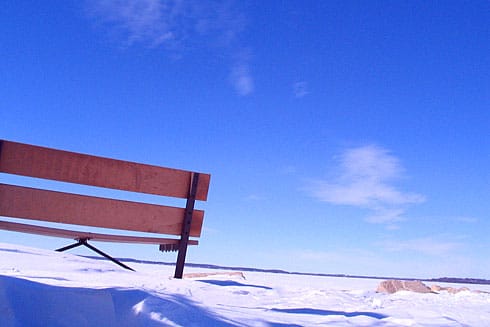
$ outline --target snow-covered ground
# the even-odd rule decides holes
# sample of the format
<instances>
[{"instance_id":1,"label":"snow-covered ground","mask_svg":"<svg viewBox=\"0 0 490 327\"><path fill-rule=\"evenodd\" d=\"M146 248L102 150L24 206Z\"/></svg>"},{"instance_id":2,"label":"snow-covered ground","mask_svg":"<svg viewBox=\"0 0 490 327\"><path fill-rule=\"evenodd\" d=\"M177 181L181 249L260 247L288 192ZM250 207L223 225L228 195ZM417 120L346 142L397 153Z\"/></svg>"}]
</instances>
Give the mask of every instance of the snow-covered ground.
<instances>
[{"instance_id":1,"label":"snow-covered ground","mask_svg":"<svg viewBox=\"0 0 490 327\"><path fill-rule=\"evenodd\" d=\"M424 294L401 292L389 295L374 292L380 280L304 276L281 274L245 272L244 277L215 270L196 268L186 268L185 273L208 273L212 275L188 278L181 280L172 279L173 267L159 265L130 263L138 272L126 271L109 262L90 259L69 254L0 243L0 327L21 326L193 326L258 326L262 327L311 326L490 326L490 294L465 291L455 294L444 292L437 294ZM464 285L483 291L490 291L490 286L476 285Z\"/></svg>"}]
</instances>

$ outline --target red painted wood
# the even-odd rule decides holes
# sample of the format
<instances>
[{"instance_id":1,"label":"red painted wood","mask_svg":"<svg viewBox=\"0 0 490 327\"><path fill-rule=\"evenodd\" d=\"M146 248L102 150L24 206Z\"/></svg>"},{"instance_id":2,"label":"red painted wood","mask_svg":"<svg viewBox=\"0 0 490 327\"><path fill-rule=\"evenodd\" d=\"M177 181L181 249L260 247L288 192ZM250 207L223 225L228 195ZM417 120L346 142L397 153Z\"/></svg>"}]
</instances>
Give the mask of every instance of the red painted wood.
<instances>
[{"instance_id":1,"label":"red painted wood","mask_svg":"<svg viewBox=\"0 0 490 327\"><path fill-rule=\"evenodd\" d=\"M69 238L70 239L88 239L93 241L110 242L127 243L150 244L179 244L179 239L152 237L135 236L123 235L118 235L98 233L78 231L69 230L57 228L33 225L12 222L0 221L0 229L48 236ZM188 245L198 245L198 240L189 240Z\"/></svg>"},{"instance_id":2,"label":"red painted wood","mask_svg":"<svg viewBox=\"0 0 490 327\"><path fill-rule=\"evenodd\" d=\"M3 140L1 148L0 163L0 172L60 181L137 192L183 198L187 198L190 186L192 172L188 171L149 165L101 157L65 151ZM197 200L207 200L208 191L210 179L210 175L201 173L201 177L196 196Z\"/></svg>"},{"instance_id":3,"label":"red painted wood","mask_svg":"<svg viewBox=\"0 0 490 327\"><path fill-rule=\"evenodd\" d=\"M185 208L181 208L118 200L43 190L12 185L0 184L0 216L39 220L61 223L90 226L113 229L120 229L174 235L181 235ZM203 210L194 210L190 236L195 237L200 237L204 214Z\"/></svg>"}]
</instances>

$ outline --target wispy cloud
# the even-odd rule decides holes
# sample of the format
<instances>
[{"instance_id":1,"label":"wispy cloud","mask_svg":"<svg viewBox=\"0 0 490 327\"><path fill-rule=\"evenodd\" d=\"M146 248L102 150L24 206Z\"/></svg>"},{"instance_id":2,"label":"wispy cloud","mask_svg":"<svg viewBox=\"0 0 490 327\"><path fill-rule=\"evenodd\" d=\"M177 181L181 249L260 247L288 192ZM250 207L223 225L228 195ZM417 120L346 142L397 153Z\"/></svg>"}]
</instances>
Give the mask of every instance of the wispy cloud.
<instances>
[{"instance_id":1,"label":"wispy cloud","mask_svg":"<svg viewBox=\"0 0 490 327\"><path fill-rule=\"evenodd\" d=\"M298 98L302 98L309 94L307 82L303 81L301 81L293 84L293 92L295 97Z\"/></svg>"},{"instance_id":2,"label":"wispy cloud","mask_svg":"<svg viewBox=\"0 0 490 327\"><path fill-rule=\"evenodd\" d=\"M204 44L210 49L218 49L219 55L228 57L230 68L231 83L239 95L250 95L254 90L253 78L250 69L250 56L234 56L234 54L244 52L243 47L240 43L239 36L245 27L245 18L234 1L202 1L162 0L86 0L89 14L97 24L102 26L126 46L132 46L138 44L150 47L162 47L169 51L176 57L180 57L186 50L197 44Z\"/></svg>"},{"instance_id":3,"label":"wispy cloud","mask_svg":"<svg viewBox=\"0 0 490 327\"><path fill-rule=\"evenodd\" d=\"M250 73L248 63L239 63L233 67L231 74L231 81L236 91L239 95L244 96L251 94L254 90L254 84L253 79Z\"/></svg>"},{"instance_id":4,"label":"wispy cloud","mask_svg":"<svg viewBox=\"0 0 490 327\"><path fill-rule=\"evenodd\" d=\"M430 237L420 238L408 240L399 241L387 241L382 243L381 245L386 251L395 252L401 252L410 251L415 252L426 255L436 256L447 255L459 249L463 246L463 243L459 242L456 240L440 240Z\"/></svg>"},{"instance_id":5,"label":"wispy cloud","mask_svg":"<svg viewBox=\"0 0 490 327\"><path fill-rule=\"evenodd\" d=\"M96 22L109 26L111 32L116 34L128 45L132 45L136 43L141 43L152 46L157 46L167 43L174 42L183 37L177 26L177 18L183 14L184 9L180 1L176 1L142 0L112 1L90 0L87 7L90 15L98 21Z\"/></svg>"},{"instance_id":6,"label":"wispy cloud","mask_svg":"<svg viewBox=\"0 0 490 327\"><path fill-rule=\"evenodd\" d=\"M352 258L373 258L375 254L370 251L365 249L343 248L327 251L319 251L306 249L296 250L292 253L289 253L289 255L300 260L315 261L328 261L339 262L352 261Z\"/></svg>"},{"instance_id":7,"label":"wispy cloud","mask_svg":"<svg viewBox=\"0 0 490 327\"><path fill-rule=\"evenodd\" d=\"M394 208L388 208L381 206L372 208L374 212L369 216L365 218L366 221L372 223L388 223L399 222L404 220L403 216L405 213L405 208L396 207ZM396 229L395 226L391 228Z\"/></svg>"},{"instance_id":8,"label":"wispy cloud","mask_svg":"<svg viewBox=\"0 0 490 327\"><path fill-rule=\"evenodd\" d=\"M288 262L291 262L291 258L295 258L293 265L299 271L322 271L330 273L376 275L385 274L387 267L386 258L381 256L378 251L374 251L364 248L359 248L340 247L327 250L295 249L286 251L282 253L275 253L276 257L281 257Z\"/></svg>"},{"instance_id":9,"label":"wispy cloud","mask_svg":"<svg viewBox=\"0 0 490 327\"><path fill-rule=\"evenodd\" d=\"M309 266L310 271L321 270L331 273L353 274L357 275L388 276L403 278L421 278L449 276L465 276L472 275L471 270L482 266L483 261L479 261L466 253L467 249L464 242L464 238L448 235L430 235L432 236L400 240L392 239L388 241L366 244L361 247L349 247L356 244L340 246L322 250L306 249L290 249L282 254L277 252L276 257L280 256L286 260L294 256L298 271L307 271Z\"/></svg>"},{"instance_id":10,"label":"wispy cloud","mask_svg":"<svg viewBox=\"0 0 490 327\"><path fill-rule=\"evenodd\" d=\"M221 231L219 229L207 227L205 226L202 227L203 233L203 234L212 235L216 235L221 233Z\"/></svg>"},{"instance_id":11,"label":"wispy cloud","mask_svg":"<svg viewBox=\"0 0 490 327\"><path fill-rule=\"evenodd\" d=\"M469 224L477 223L478 221L478 219L474 217L466 216L459 216L454 218L454 219L456 222L465 223L471 223Z\"/></svg>"},{"instance_id":12,"label":"wispy cloud","mask_svg":"<svg viewBox=\"0 0 490 327\"><path fill-rule=\"evenodd\" d=\"M331 180L321 180L311 183L309 190L313 196L322 201L339 205L347 205L370 209L373 213L365 219L372 223L391 223L402 220L407 205L419 203L425 200L424 196L416 193L405 192L399 189L394 183L403 176L404 171L400 161L387 150L374 144L346 150L340 155L336 175Z\"/></svg>"},{"instance_id":13,"label":"wispy cloud","mask_svg":"<svg viewBox=\"0 0 490 327\"><path fill-rule=\"evenodd\" d=\"M289 175L294 174L297 172L297 168L293 165L286 165L288 166L281 167L279 170L280 173L285 175Z\"/></svg>"},{"instance_id":14,"label":"wispy cloud","mask_svg":"<svg viewBox=\"0 0 490 327\"><path fill-rule=\"evenodd\" d=\"M244 200L249 201L262 201L266 199L264 196L256 194L250 194L245 197L244 196Z\"/></svg>"}]
</instances>

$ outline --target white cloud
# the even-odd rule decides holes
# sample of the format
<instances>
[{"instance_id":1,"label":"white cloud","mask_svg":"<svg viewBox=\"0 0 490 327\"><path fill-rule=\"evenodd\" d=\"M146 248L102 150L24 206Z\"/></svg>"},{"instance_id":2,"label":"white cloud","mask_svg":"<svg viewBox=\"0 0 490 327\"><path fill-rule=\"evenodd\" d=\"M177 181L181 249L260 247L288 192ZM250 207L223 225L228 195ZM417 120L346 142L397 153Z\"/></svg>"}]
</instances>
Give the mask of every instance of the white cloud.
<instances>
[{"instance_id":1,"label":"white cloud","mask_svg":"<svg viewBox=\"0 0 490 327\"><path fill-rule=\"evenodd\" d=\"M474 223L478 222L478 219L474 217L464 216L458 216L460 217L456 217L453 219L457 222L464 223Z\"/></svg>"},{"instance_id":2,"label":"white cloud","mask_svg":"<svg viewBox=\"0 0 490 327\"><path fill-rule=\"evenodd\" d=\"M248 65L244 64L239 64L233 68L231 75L231 81L235 89L239 95L244 96L248 95L253 92L254 88L253 78L250 73Z\"/></svg>"},{"instance_id":3,"label":"white cloud","mask_svg":"<svg viewBox=\"0 0 490 327\"><path fill-rule=\"evenodd\" d=\"M279 253L275 253L275 260L279 257L291 266L298 271L322 271L328 273L367 275L380 276L380 274L387 274L387 265L385 257L380 256L379 251L372 251L365 248L358 248L340 247L327 250L297 249L290 249L286 252ZM291 258L294 258L294 262L291 264Z\"/></svg>"},{"instance_id":4,"label":"white cloud","mask_svg":"<svg viewBox=\"0 0 490 327\"><path fill-rule=\"evenodd\" d=\"M202 229L203 234L210 235L214 235L219 234L222 232L218 229L205 226L203 226Z\"/></svg>"},{"instance_id":5,"label":"white cloud","mask_svg":"<svg viewBox=\"0 0 490 327\"><path fill-rule=\"evenodd\" d=\"M162 45L164 42L176 41L176 33L175 19L182 14L182 6L179 1L171 1L163 2L159 0L151 0L101 1L93 0L88 2L90 15L96 19L100 23L111 26L111 30L124 38L127 44L142 43L154 46Z\"/></svg>"},{"instance_id":6,"label":"white cloud","mask_svg":"<svg viewBox=\"0 0 490 327\"><path fill-rule=\"evenodd\" d=\"M265 197L257 194L251 194L247 196L243 199L245 200L248 201L262 201L266 199Z\"/></svg>"},{"instance_id":7,"label":"white cloud","mask_svg":"<svg viewBox=\"0 0 490 327\"><path fill-rule=\"evenodd\" d=\"M352 261L352 258L357 258L361 257L365 259L368 258L373 258L374 254L372 252L365 249L344 248L342 249L338 249L327 251L320 251L305 249L296 250L292 253L289 253L289 256L301 260L311 261L318 262L322 261L343 262L347 262Z\"/></svg>"},{"instance_id":8,"label":"white cloud","mask_svg":"<svg viewBox=\"0 0 490 327\"><path fill-rule=\"evenodd\" d=\"M152 0L87 0L87 6L89 14L98 24L103 26L126 45L130 46L140 44L151 47L162 47L172 52L173 57L181 57L181 53L198 44L204 44L210 49L217 50L219 56L227 56L230 61L230 74L232 83L237 93L242 96L251 94L254 90L253 78L250 72L250 60L237 59L232 54L243 51L238 38L245 26L245 19L234 1L215 2L211 1Z\"/></svg>"},{"instance_id":9,"label":"white cloud","mask_svg":"<svg viewBox=\"0 0 490 327\"><path fill-rule=\"evenodd\" d=\"M403 208L385 208L381 207L374 210L373 214L364 219L368 222L375 223L392 223L399 222L404 220L403 216L406 210ZM393 225L392 228L395 229Z\"/></svg>"},{"instance_id":10,"label":"white cloud","mask_svg":"<svg viewBox=\"0 0 490 327\"><path fill-rule=\"evenodd\" d=\"M389 241L382 243L382 247L387 251L394 252L411 251L427 255L436 256L447 255L462 247L463 244L454 240L446 241L448 240L441 241L433 238L427 237L425 238L420 238L408 240L400 241Z\"/></svg>"},{"instance_id":11,"label":"white cloud","mask_svg":"<svg viewBox=\"0 0 490 327\"><path fill-rule=\"evenodd\" d=\"M398 159L391 154L386 149L373 145L369 145L346 150L341 155L337 169L337 175L331 180L320 180L311 184L310 189L313 196L322 201L339 205L348 205L371 209L374 213L365 219L370 223L391 223L403 220L402 215L404 214L406 205L419 203L425 200L424 196L416 193L404 192L394 185L394 181L403 177L403 169Z\"/></svg>"},{"instance_id":12,"label":"white cloud","mask_svg":"<svg viewBox=\"0 0 490 327\"><path fill-rule=\"evenodd\" d=\"M303 81L301 81L293 84L293 88L294 96L297 98L301 98L309 94L307 82Z\"/></svg>"},{"instance_id":13,"label":"white cloud","mask_svg":"<svg viewBox=\"0 0 490 327\"><path fill-rule=\"evenodd\" d=\"M297 168L293 165L289 165L281 168L279 170L280 173L283 174L287 175L294 174L297 172Z\"/></svg>"}]
</instances>

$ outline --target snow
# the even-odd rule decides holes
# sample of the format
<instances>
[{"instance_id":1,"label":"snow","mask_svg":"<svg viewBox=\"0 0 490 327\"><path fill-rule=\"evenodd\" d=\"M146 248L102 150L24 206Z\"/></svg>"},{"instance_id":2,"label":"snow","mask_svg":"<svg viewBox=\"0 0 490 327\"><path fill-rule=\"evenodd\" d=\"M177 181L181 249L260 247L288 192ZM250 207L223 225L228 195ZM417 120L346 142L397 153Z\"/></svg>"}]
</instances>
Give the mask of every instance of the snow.
<instances>
[{"instance_id":1,"label":"snow","mask_svg":"<svg viewBox=\"0 0 490 327\"><path fill-rule=\"evenodd\" d=\"M197 326L253 326L262 327L327 326L490 326L490 294L467 291L451 294L447 292L424 294L401 292L389 295L374 292L380 280L331 277L323 277L251 272L239 274L209 269L186 267L185 273L197 273L194 277L173 280L173 267L153 264L128 263L136 272L126 271L110 262L81 257L70 254L0 243L0 327L33 326ZM469 285L471 289L490 292L490 285Z\"/></svg>"}]
</instances>

